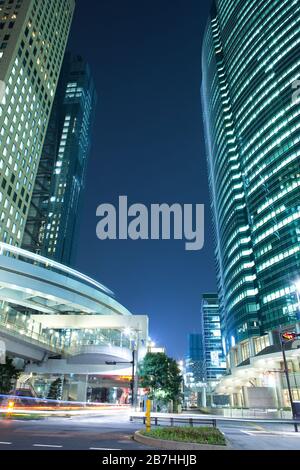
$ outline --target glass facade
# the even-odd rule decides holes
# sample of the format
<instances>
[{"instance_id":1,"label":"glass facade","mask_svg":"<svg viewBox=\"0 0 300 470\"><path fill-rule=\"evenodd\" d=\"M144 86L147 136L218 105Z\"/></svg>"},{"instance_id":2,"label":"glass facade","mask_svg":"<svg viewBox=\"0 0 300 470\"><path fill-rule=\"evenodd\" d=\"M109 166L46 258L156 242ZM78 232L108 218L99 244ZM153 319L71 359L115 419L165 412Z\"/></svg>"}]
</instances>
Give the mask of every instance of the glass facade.
<instances>
[{"instance_id":1,"label":"glass facade","mask_svg":"<svg viewBox=\"0 0 300 470\"><path fill-rule=\"evenodd\" d=\"M222 346L221 330L219 308L218 298L217 294L203 294L202 303L202 325L204 337L205 374L206 380L208 383L217 382L226 371L226 361Z\"/></svg>"},{"instance_id":2,"label":"glass facade","mask_svg":"<svg viewBox=\"0 0 300 470\"><path fill-rule=\"evenodd\" d=\"M35 185L23 242L24 248L68 265L72 264L77 227L78 215L80 208L80 197L84 186L87 162L90 148L92 127L97 98L94 84L89 67L81 57L66 54L51 115Z\"/></svg>"},{"instance_id":3,"label":"glass facade","mask_svg":"<svg viewBox=\"0 0 300 470\"><path fill-rule=\"evenodd\" d=\"M204 382L205 378L204 359L204 353L203 338L201 334L194 333L189 335L189 349L188 356L186 360L186 371L190 376L191 385L196 385L197 383Z\"/></svg>"},{"instance_id":4,"label":"glass facade","mask_svg":"<svg viewBox=\"0 0 300 470\"><path fill-rule=\"evenodd\" d=\"M277 0L215 0L203 43L202 66L203 72L202 95L209 173L209 179L215 227L216 252L221 321L227 349L252 336L259 336L281 324L286 325L295 322L299 306L297 300L296 283L300 275L300 166L299 162L300 150L300 101L293 99L293 84L300 76L299 46L300 42L300 9L297 1Z\"/></svg>"},{"instance_id":5,"label":"glass facade","mask_svg":"<svg viewBox=\"0 0 300 470\"><path fill-rule=\"evenodd\" d=\"M0 240L17 246L21 245L24 230L46 131L71 24L75 4L74 0L67 0L63 2L59 0L0 0L0 78L5 84L5 95L0 105Z\"/></svg>"}]
</instances>

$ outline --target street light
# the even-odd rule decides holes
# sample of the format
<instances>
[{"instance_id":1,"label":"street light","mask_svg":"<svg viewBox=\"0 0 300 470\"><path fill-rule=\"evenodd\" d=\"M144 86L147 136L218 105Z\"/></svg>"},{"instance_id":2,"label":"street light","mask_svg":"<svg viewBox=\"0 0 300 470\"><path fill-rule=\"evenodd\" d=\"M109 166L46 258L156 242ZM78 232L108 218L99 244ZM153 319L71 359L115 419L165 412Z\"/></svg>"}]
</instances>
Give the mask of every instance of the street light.
<instances>
[{"instance_id":1,"label":"street light","mask_svg":"<svg viewBox=\"0 0 300 470\"><path fill-rule=\"evenodd\" d=\"M132 353L132 361L105 361L105 364L108 365L128 364L130 364L132 365L132 369L131 388L131 394L132 392L131 399L131 404L133 408L135 403L134 392L134 387L135 367L135 351L133 348Z\"/></svg>"}]
</instances>

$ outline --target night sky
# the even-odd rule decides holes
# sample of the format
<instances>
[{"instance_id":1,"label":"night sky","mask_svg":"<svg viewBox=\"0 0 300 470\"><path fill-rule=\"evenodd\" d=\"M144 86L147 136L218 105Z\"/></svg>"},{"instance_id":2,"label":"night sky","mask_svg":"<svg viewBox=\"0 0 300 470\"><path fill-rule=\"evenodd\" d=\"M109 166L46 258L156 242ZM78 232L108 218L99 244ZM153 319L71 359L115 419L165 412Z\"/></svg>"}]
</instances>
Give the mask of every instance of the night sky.
<instances>
[{"instance_id":1,"label":"night sky","mask_svg":"<svg viewBox=\"0 0 300 470\"><path fill-rule=\"evenodd\" d=\"M206 165L200 97L201 71L201 42L211 0L78 0L69 46L72 52L81 54L91 65L99 98L82 213L79 218L81 224L76 267L103 283L114 291L118 300L133 313L150 315L150 335L156 343L166 347L169 355L180 358L187 352L187 333L200 331L200 315L201 293L214 291L216 287ZM128 195L129 204L142 203L148 206L152 203L204 203L206 207L206 242L202 252L185 251L184 241L99 241L96 236L96 207L102 203L117 203L119 195Z\"/></svg>"}]
</instances>

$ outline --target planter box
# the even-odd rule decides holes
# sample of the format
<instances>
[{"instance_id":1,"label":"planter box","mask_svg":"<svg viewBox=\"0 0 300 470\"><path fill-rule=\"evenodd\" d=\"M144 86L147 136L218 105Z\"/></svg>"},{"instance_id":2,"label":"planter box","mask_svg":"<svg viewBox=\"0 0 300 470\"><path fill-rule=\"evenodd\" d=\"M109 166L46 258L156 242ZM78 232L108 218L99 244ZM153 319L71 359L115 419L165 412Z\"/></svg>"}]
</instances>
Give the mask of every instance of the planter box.
<instances>
[{"instance_id":1,"label":"planter box","mask_svg":"<svg viewBox=\"0 0 300 470\"><path fill-rule=\"evenodd\" d=\"M182 442L178 441L174 441L162 440L146 436L140 433L140 431L136 431L134 435L134 440L144 445L154 447L155 449L170 450L227 450L230 448L228 444L224 446L216 445L202 444Z\"/></svg>"}]
</instances>

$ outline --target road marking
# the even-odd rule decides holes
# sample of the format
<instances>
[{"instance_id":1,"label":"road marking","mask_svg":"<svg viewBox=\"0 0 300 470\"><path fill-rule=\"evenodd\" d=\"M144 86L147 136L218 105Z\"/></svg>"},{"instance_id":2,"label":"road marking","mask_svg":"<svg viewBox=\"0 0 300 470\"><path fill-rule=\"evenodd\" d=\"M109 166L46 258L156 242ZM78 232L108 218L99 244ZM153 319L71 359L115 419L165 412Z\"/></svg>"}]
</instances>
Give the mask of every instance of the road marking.
<instances>
[{"instance_id":1,"label":"road marking","mask_svg":"<svg viewBox=\"0 0 300 470\"><path fill-rule=\"evenodd\" d=\"M61 448L64 446L60 445L54 445L38 444L33 444L33 447L44 447L57 448Z\"/></svg>"},{"instance_id":2,"label":"road marking","mask_svg":"<svg viewBox=\"0 0 300 470\"><path fill-rule=\"evenodd\" d=\"M253 434L249 431L244 430L240 430L241 432L248 435L253 436Z\"/></svg>"},{"instance_id":3,"label":"road marking","mask_svg":"<svg viewBox=\"0 0 300 470\"><path fill-rule=\"evenodd\" d=\"M100 448L90 447L89 450L100 450L111 451L115 450L119 451L122 449L116 449L104 448Z\"/></svg>"},{"instance_id":4,"label":"road marking","mask_svg":"<svg viewBox=\"0 0 300 470\"><path fill-rule=\"evenodd\" d=\"M300 436L300 435L294 432L283 431L279 431L255 430L241 430L241 432L251 436L259 435L274 436L291 436L296 437Z\"/></svg>"},{"instance_id":5,"label":"road marking","mask_svg":"<svg viewBox=\"0 0 300 470\"><path fill-rule=\"evenodd\" d=\"M10 442L0 442L0 445L12 445L12 443Z\"/></svg>"}]
</instances>

